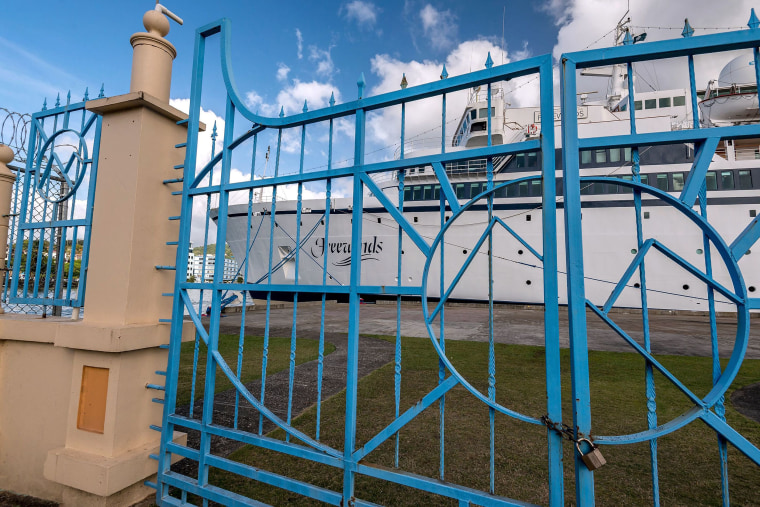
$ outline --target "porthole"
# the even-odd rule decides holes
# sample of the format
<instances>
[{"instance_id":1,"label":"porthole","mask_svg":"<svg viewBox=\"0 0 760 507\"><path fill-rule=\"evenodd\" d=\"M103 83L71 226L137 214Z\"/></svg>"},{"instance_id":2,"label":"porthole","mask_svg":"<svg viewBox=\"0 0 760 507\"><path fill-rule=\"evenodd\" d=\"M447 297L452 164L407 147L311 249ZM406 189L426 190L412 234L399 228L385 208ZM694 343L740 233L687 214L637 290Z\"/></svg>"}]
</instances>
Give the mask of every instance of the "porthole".
<instances>
[{"instance_id":1,"label":"porthole","mask_svg":"<svg viewBox=\"0 0 760 507\"><path fill-rule=\"evenodd\" d=\"M635 249L631 249L631 254L635 254L637 253L637 249L633 248Z\"/></svg>"},{"instance_id":2,"label":"porthole","mask_svg":"<svg viewBox=\"0 0 760 507\"><path fill-rule=\"evenodd\" d=\"M687 284L685 284L682 286L683 290L689 290L690 286Z\"/></svg>"},{"instance_id":3,"label":"porthole","mask_svg":"<svg viewBox=\"0 0 760 507\"><path fill-rule=\"evenodd\" d=\"M526 285L531 285L532 281L531 283L531 280L527 280L526 283Z\"/></svg>"},{"instance_id":4,"label":"porthole","mask_svg":"<svg viewBox=\"0 0 760 507\"><path fill-rule=\"evenodd\" d=\"M531 219L532 219L530 214L529 214L527 215L526 216L526 221L531 221Z\"/></svg>"},{"instance_id":5,"label":"porthole","mask_svg":"<svg viewBox=\"0 0 760 507\"><path fill-rule=\"evenodd\" d=\"M377 223L382 223L381 220L381 219L379 216L377 219Z\"/></svg>"},{"instance_id":6,"label":"porthole","mask_svg":"<svg viewBox=\"0 0 760 507\"><path fill-rule=\"evenodd\" d=\"M635 284L634 282L634 288L640 288L640 283L636 282Z\"/></svg>"},{"instance_id":7,"label":"porthole","mask_svg":"<svg viewBox=\"0 0 760 507\"><path fill-rule=\"evenodd\" d=\"M522 249L521 249L517 251L518 255L523 255L523 253L524 253Z\"/></svg>"},{"instance_id":8,"label":"porthole","mask_svg":"<svg viewBox=\"0 0 760 507\"><path fill-rule=\"evenodd\" d=\"M416 215L414 218L414 223L417 223L418 222L418 218Z\"/></svg>"},{"instance_id":9,"label":"porthole","mask_svg":"<svg viewBox=\"0 0 760 507\"><path fill-rule=\"evenodd\" d=\"M463 254L467 255L466 254L469 252L465 249L463 249Z\"/></svg>"},{"instance_id":10,"label":"porthole","mask_svg":"<svg viewBox=\"0 0 760 507\"><path fill-rule=\"evenodd\" d=\"M698 255L702 255L703 254L703 250L701 249L697 249L696 252Z\"/></svg>"},{"instance_id":11,"label":"porthole","mask_svg":"<svg viewBox=\"0 0 760 507\"><path fill-rule=\"evenodd\" d=\"M748 289L749 292L755 292L756 290L755 286L749 286Z\"/></svg>"}]
</instances>

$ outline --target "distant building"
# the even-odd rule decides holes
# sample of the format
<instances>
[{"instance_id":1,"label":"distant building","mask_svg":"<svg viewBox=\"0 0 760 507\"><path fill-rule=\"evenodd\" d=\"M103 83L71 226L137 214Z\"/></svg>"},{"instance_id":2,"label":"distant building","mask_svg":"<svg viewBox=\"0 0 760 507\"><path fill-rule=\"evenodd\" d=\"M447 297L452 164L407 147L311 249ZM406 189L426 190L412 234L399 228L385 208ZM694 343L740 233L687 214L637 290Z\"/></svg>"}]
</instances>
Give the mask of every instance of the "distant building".
<instances>
[{"instance_id":1,"label":"distant building","mask_svg":"<svg viewBox=\"0 0 760 507\"><path fill-rule=\"evenodd\" d=\"M213 281L215 269L215 262L216 258L215 254L207 253L205 257L205 270L204 267L204 257L202 253L197 255L193 252L193 247L190 246L188 252L188 261L187 276L189 279L192 275L196 282L200 282L204 280L207 282ZM227 282L234 281L238 272L238 266L236 261L232 258L225 258L224 262L223 281Z\"/></svg>"}]
</instances>

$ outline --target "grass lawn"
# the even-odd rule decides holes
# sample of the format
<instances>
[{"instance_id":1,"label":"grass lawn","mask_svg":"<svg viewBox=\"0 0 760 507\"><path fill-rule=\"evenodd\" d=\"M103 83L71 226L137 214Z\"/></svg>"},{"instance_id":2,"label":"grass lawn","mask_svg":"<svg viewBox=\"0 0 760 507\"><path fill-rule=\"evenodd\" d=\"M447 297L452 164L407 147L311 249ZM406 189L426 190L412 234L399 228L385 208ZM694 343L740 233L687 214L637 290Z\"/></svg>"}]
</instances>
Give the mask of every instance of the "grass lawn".
<instances>
[{"instance_id":1,"label":"grass lawn","mask_svg":"<svg viewBox=\"0 0 760 507\"><path fill-rule=\"evenodd\" d=\"M262 352L264 341L263 337L246 336L244 341L241 380L245 383L261 379ZM195 342L184 342L181 347L177 397L177 406L181 407L190 403ZM289 367L290 338L271 337L269 341L269 351L267 365L267 376L276 373ZM239 335L223 334L219 338L219 352L233 371L237 371L237 364L239 348ZM296 365L318 359L318 341L309 339L297 339ZM195 397L196 400L203 397L206 362L206 345L201 341L199 347ZM217 368L215 392L221 392L233 387L221 369ZM334 350L334 346L326 341L324 352L325 356Z\"/></svg>"},{"instance_id":2,"label":"grass lawn","mask_svg":"<svg viewBox=\"0 0 760 507\"><path fill-rule=\"evenodd\" d=\"M682 429L658 440L661 505L720 505L719 461L715 433L698 420ZM593 433L609 435L638 432L646 428L647 421L643 359L632 353L590 352ZM444 480L487 491L489 483L489 414L487 408L459 386L446 395ZM545 427L522 423L502 415L496 415L496 493L531 503L548 504ZM497 401L530 416L538 417L545 413L545 368L543 347L496 345ZM649 443L601 447L608 464L595 473L597 505L651 505ZM359 382L357 446L362 445L394 419L394 364L387 364ZM439 404L433 405L400 432L400 469L437 478L439 470ZM401 409L402 413L433 388L438 380L438 359L427 338L403 338ZM342 471L249 446L234 453L232 459L338 491L342 489ZM451 500L360 475L356 482L356 497L387 505L455 505ZM271 504L313 505L318 502L215 469L210 476L210 483ZM729 446L729 478L733 505L760 505L760 468ZM479 389L487 389L488 353L487 343L446 342L447 353L461 373ZM701 396L709 390L711 382L709 358L661 356L661 360L682 382ZM345 392L322 402L322 442L342 450L345 410ZM685 396L660 375L655 373L659 422L666 422L691 406ZM726 416L729 424L756 445L760 445L760 424L737 413L727 401ZM366 457L364 463L385 467L394 467L394 443L391 439ZM566 504L575 504L572 446L564 442ZM562 351L564 421L571 422L569 350ZM760 360L746 360L732 388L760 381ZM312 407L294 421L295 426L313 436L317 409ZM269 436L285 438L278 429Z\"/></svg>"}]
</instances>

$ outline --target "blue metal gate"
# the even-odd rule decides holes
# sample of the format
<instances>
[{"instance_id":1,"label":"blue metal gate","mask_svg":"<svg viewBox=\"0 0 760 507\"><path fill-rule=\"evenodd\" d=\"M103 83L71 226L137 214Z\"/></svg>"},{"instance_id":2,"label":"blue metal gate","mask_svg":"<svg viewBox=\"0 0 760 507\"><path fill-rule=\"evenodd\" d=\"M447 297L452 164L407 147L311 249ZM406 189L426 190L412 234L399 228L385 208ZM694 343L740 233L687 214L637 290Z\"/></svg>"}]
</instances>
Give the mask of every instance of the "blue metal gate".
<instances>
[{"instance_id":1,"label":"blue metal gate","mask_svg":"<svg viewBox=\"0 0 760 507\"><path fill-rule=\"evenodd\" d=\"M239 505L261 505L209 480L211 469L218 469L333 505L371 505L354 494L357 479L367 477L431 493L463 505L524 505L523 501L498 495L494 486L497 475L509 473L496 467L497 418L509 418L546 435L545 471L550 505L564 505L563 436L578 443L574 464L577 504L590 506L594 501L593 474L581 460L588 444L651 442L654 499L658 503L656 439L699 418L716 430L725 474L726 441L760 464L759 450L721 420L721 399L741 364L748 339L749 308L759 307L747 294L736 261L759 235L756 221L729 247L702 216L693 211L716 140L722 137L760 137L758 125L717 130L696 128L673 133L636 134L633 91L630 87L631 135L577 139L576 116L575 69L623 62L627 64L654 58L688 56L714 51L753 47L756 53L760 35L755 25L748 31L564 55L562 61L562 108L564 207L571 345L573 427L562 424L554 119L552 61L549 55L494 67L489 54L485 70L448 78L445 67L438 82L407 88L405 77L400 91L366 98L364 78L359 78L357 100L313 111L305 103L302 114L269 119L249 111L235 86L230 65L230 22L223 19L197 30L183 185L183 198L165 400L159 461L156 501L161 505L187 505L197 501ZM706 251L714 251L728 267L733 285L729 289L713 280L709 254L704 271L686 261L660 241L645 239L639 226L637 255L602 309L585 300L581 234L578 150L597 147L631 147L634 155L633 179L607 178L588 179L632 188L639 225L642 193L653 195L678 209L704 231ZM718 292L737 306L737 338L733 355L721 373L716 353L715 388L702 398L693 393L651 355L644 311L645 346L641 346L616 324L608 312L634 272L640 272L642 307L646 310L645 254L656 249L708 285L710 294ZM535 258L542 273L545 346L545 415L537 418L497 402L494 330L494 232L509 234ZM394 297L399 320L402 297L421 300L425 324L440 362L437 386L404 411L399 388L402 379L401 332L397 324L394 365L395 418L384 429L369 436L357 437L358 380L362 297ZM591 428L586 309L604 321L646 359L649 430L635 435L597 436ZM446 352L445 322L446 305L478 253L487 255L488 347L487 390L483 392L461 374ZM447 392L467 390L489 412L489 484L480 491L445 477ZM319 438L326 299L348 300L345 426L342 446L330 446ZM229 241L231 195L247 195L243 281L224 283L224 255L217 247L213 280L186 281L194 208L216 208L216 246ZM533 75L540 81L541 135L506 144L491 143L492 89L497 83ZM311 432L293 426L292 401L299 386L294 383L299 300L321 300L321 330L319 340L316 425ZM207 39L220 37L222 72L227 91L221 151L196 173L200 108ZM638 146L695 141L698 155L680 199L643 184L638 177ZM395 284L367 284L362 262L368 248L362 243L367 193L371 194L397 229ZM464 150L447 150L446 115L447 95L474 88L486 90L488 145ZM265 470L212 453L212 441L222 439L248 444L340 472L340 484L328 488L293 474ZM280 299L290 299L293 309L288 365L287 416L276 415L266 389L271 307ZM440 415L437 427L439 475L430 477L404 470L399 461L399 431L436 404ZM541 183L541 244L527 239L494 213L494 198L501 190L529 182ZM304 241L320 229L327 247L332 224L342 213L350 218L351 237L343 252L351 276L342 284L328 269L326 249L319 282L306 281ZM441 219L432 238L404 211L406 177L430 166L440 185L436 209ZM266 304L260 393L252 392L241 378L245 338L245 318L249 293L263 296ZM442 111L440 143L435 153L416 157L405 145L406 113L410 106L433 98ZM367 116L400 107L400 156L395 160L366 161ZM465 260L452 275L444 270L445 247L456 222L477 207L488 216L475 244L464 250ZM220 352L221 307L226 290L243 291L243 307L235 365ZM682 390L695 408L664 424L657 423L652 372L658 371ZM279 215L290 216L295 228L290 247L276 247L270 238L261 276L249 272L248 253L259 234L275 238ZM494 185L494 161L519 154L540 154L540 174ZM483 162L486 183L465 203L452 184L453 168ZM308 126L311 132L325 132L327 165L310 170L304 167ZM213 418L217 383L226 381L235 388L234 419L225 421ZM353 137L354 150L347 164L335 164L333 154L337 123ZM188 313L196 332L192 364L180 364L183 319ZM260 413L258 432L239 428L239 413L246 404ZM421 279L406 281L402 275L412 249L422 260ZM304 201L305 190L319 187L324 210L314 218ZM178 401L181 368L190 373L192 386L189 410ZM391 468L372 462L373 452L384 445L394 446L396 458ZM267 136L275 140L273 172L257 164ZM351 203L345 208L336 207L332 193L338 181L348 182ZM208 322L203 320L191 291L211 294ZM301 157L290 171L280 165L285 143ZM198 434L198 445L186 445L173 441L176 430ZM175 458L188 458L198 469L189 473L171 469ZM240 168L240 160L250 160L247 181L232 180L233 168ZM267 436L262 430L264 420L283 431L284 439ZM203 378L202 405L195 407L196 380ZM277 196L289 190L297 197L290 207ZM393 182L394 193L381 185L383 175ZM206 239L211 232L207 215L202 225ZM697 99L692 76L692 101ZM205 366L198 360L205 349ZM724 500L729 501L726 478Z\"/></svg>"},{"instance_id":2,"label":"blue metal gate","mask_svg":"<svg viewBox=\"0 0 760 507\"><path fill-rule=\"evenodd\" d=\"M12 251L8 261L12 273L7 299L10 304L41 305L45 314L45 306L81 308L84 304L89 243L97 170L97 163L100 140L101 119L84 108L88 97L87 91L81 102L71 103L70 92L63 106L58 98L52 109L45 105L41 111L33 114L30 123L26 164L23 174L16 183L12 213L10 242Z\"/></svg>"}]
</instances>

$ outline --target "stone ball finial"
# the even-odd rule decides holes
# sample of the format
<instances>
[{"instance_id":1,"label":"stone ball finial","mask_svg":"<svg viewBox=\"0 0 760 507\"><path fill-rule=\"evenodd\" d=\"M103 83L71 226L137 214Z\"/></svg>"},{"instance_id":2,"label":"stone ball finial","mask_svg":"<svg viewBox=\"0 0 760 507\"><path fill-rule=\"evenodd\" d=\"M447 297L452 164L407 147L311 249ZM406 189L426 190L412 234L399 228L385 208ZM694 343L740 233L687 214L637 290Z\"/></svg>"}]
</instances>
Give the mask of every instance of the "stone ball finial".
<instances>
[{"instance_id":1,"label":"stone ball finial","mask_svg":"<svg viewBox=\"0 0 760 507\"><path fill-rule=\"evenodd\" d=\"M155 10L148 10L143 17L143 24L148 33L164 37L169 33L170 29L169 20L161 13Z\"/></svg>"},{"instance_id":2,"label":"stone ball finial","mask_svg":"<svg viewBox=\"0 0 760 507\"><path fill-rule=\"evenodd\" d=\"M7 165L8 164L13 161L14 157L14 153L12 149L6 145L0 143L0 163Z\"/></svg>"}]
</instances>

